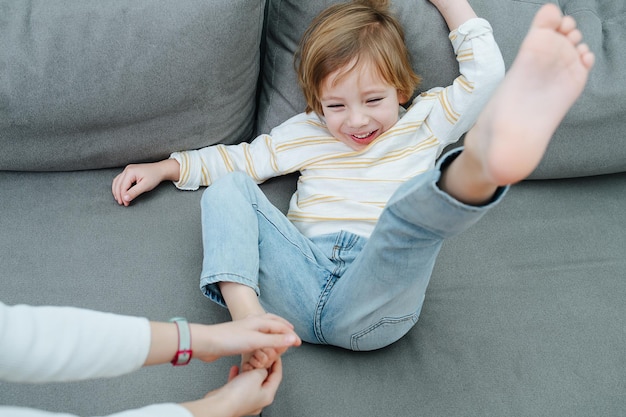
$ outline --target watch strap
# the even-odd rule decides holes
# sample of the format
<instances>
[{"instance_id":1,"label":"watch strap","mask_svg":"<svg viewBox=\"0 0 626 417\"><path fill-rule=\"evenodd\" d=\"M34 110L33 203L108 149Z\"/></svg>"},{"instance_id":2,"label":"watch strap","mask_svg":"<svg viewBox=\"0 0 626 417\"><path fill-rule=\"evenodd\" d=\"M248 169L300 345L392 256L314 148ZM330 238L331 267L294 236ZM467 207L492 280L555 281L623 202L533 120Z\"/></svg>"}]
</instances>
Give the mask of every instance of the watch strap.
<instances>
[{"instance_id":1,"label":"watch strap","mask_svg":"<svg viewBox=\"0 0 626 417\"><path fill-rule=\"evenodd\" d=\"M174 317L170 321L176 323L178 334L178 349L174 357L171 362L173 366L181 366L186 365L190 362L192 357L191 340L191 334L188 322L185 318L179 317Z\"/></svg>"}]
</instances>

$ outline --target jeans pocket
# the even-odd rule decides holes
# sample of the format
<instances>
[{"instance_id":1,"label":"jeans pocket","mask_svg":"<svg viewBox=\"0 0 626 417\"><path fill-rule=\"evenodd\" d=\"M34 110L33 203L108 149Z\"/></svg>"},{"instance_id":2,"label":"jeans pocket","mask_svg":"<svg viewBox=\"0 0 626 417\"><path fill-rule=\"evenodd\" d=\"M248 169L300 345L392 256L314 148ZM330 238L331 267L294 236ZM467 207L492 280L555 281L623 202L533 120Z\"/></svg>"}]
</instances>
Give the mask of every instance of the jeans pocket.
<instances>
[{"instance_id":1,"label":"jeans pocket","mask_svg":"<svg viewBox=\"0 0 626 417\"><path fill-rule=\"evenodd\" d=\"M351 336L351 349L355 351L367 351L379 349L389 345L400 339L403 336L414 326L418 319L419 313L417 312L405 316L397 317L384 317L373 325Z\"/></svg>"}]
</instances>

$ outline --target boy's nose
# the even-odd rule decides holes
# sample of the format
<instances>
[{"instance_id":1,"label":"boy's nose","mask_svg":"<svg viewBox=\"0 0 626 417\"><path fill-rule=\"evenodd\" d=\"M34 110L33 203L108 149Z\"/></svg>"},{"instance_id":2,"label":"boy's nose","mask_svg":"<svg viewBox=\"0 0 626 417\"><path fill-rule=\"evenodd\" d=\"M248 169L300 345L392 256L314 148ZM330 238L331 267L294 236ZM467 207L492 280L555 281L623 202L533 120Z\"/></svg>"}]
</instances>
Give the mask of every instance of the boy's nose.
<instances>
[{"instance_id":1,"label":"boy's nose","mask_svg":"<svg viewBox=\"0 0 626 417\"><path fill-rule=\"evenodd\" d=\"M353 110L350 114L349 119L348 121L351 128L357 128L365 126L369 123L369 117L363 112L359 111L355 111Z\"/></svg>"}]
</instances>

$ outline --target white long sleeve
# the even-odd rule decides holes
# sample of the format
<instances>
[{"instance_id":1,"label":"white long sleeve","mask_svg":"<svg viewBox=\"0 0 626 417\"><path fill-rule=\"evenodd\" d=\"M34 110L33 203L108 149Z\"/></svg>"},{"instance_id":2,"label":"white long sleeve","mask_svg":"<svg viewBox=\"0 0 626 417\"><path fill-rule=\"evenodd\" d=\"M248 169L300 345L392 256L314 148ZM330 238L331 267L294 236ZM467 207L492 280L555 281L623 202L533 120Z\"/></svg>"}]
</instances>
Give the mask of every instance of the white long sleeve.
<instances>
[{"instance_id":1,"label":"white long sleeve","mask_svg":"<svg viewBox=\"0 0 626 417\"><path fill-rule=\"evenodd\" d=\"M0 303L0 378L8 381L21 382L40 382L69 381L103 377L112 377L131 372L141 367L148 354L150 343L150 330L148 320L68 307L34 307L22 305L10 307Z\"/></svg>"},{"instance_id":2,"label":"white long sleeve","mask_svg":"<svg viewBox=\"0 0 626 417\"><path fill-rule=\"evenodd\" d=\"M188 410L177 404L171 404L158 404L132 410L129 410L100 417L192 417ZM0 416L5 417L80 417L72 414L49 412L45 411L19 407L8 407L0 406Z\"/></svg>"},{"instance_id":3,"label":"white long sleeve","mask_svg":"<svg viewBox=\"0 0 626 417\"><path fill-rule=\"evenodd\" d=\"M43 382L68 381L117 376L131 372L142 366L149 352L151 337L148 319L118 315L68 307L34 307L23 305L7 306L0 301L0 379L15 382ZM169 416L191 417L185 408L175 404L161 404L115 414L114 417ZM67 416L67 414L57 414L36 410L0 405L0 416Z\"/></svg>"}]
</instances>

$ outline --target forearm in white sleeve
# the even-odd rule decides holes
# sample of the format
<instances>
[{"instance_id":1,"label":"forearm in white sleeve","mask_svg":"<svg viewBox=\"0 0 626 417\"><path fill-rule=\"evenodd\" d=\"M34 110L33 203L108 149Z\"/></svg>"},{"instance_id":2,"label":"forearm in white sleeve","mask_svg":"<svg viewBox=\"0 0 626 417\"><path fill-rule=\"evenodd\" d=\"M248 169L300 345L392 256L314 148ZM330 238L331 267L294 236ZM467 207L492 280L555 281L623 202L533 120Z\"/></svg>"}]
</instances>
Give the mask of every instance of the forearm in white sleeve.
<instances>
[{"instance_id":1,"label":"forearm in white sleeve","mask_svg":"<svg viewBox=\"0 0 626 417\"><path fill-rule=\"evenodd\" d=\"M439 106L434 106L428 120L429 125L435 134L442 142L442 147L455 141L473 125L482 109L504 76L505 69L502 55L494 38L491 26L487 21L481 18L475 18L469 20L450 33L449 37L456 55L461 75L454 80L453 84L443 89L433 89Z\"/></svg>"},{"instance_id":2,"label":"forearm in white sleeve","mask_svg":"<svg viewBox=\"0 0 626 417\"><path fill-rule=\"evenodd\" d=\"M66 381L118 376L136 370L142 366L149 352L151 339L149 321L144 318L124 316L68 307L34 307L23 305L9 307L0 302L0 379L17 382L41 382Z\"/></svg>"},{"instance_id":3,"label":"forearm in white sleeve","mask_svg":"<svg viewBox=\"0 0 626 417\"><path fill-rule=\"evenodd\" d=\"M177 404L166 403L168 404L158 404L145 407L112 414L105 417L192 417L192 414L185 408ZM13 417L79 417L75 415L64 413L55 413L33 409L17 407L6 407L0 406L0 416Z\"/></svg>"},{"instance_id":4,"label":"forearm in white sleeve","mask_svg":"<svg viewBox=\"0 0 626 417\"><path fill-rule=\"evenodd\" d=\"M201 186L209 186L217 179L231 172L242 172L248 174L258 185L270 178L287 173L279 168L276 159L276 152L271 135L260 135L249 143L245 142L234 145L223 145L219 144L210 146L197 150L175 152L170 155L170 159L175 159L180 164L179 180L173 184L181 190L196 190Z\"/></svg>"}]
</instances>

